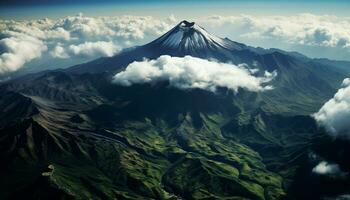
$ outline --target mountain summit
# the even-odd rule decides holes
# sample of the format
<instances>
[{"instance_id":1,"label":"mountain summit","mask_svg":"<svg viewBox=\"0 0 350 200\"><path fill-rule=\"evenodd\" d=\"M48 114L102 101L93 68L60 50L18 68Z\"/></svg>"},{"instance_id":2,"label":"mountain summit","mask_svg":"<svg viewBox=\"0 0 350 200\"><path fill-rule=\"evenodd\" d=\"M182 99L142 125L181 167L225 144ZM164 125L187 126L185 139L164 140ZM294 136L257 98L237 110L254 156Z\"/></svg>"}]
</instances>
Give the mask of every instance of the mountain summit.
<instances>
[{"instance_id":1,"label":"mountain summit","mask_svg":"<svg viewBox=\"0 0 350 200\"><path fill-rule=\"evenodd\" d=\"M210 34L203 28L199 26L193 22L189 22L184 20L168 32L153 42L165 47L186 50L204 49L211 48L230 48L230 43L226 40Z\"/></svg>"},{"instance_id":2,"label":"mountain summit","mask_svg":"<svg viewBox=\"0 0 350 200\"><path fill-rule=\"evenodd\" d=\"M234 42L226 38L225 39L221 38L209 33L203 28L194 22L190 22L183 20L177 25L169 31L157 39L147 45L154 49L162 49L162 51L169 52L167 51L175 52L186 55L195 55L199 54L208 56L213 57L213 54L222 53L227 54L226 51L241 50L247 47L242 44Z\"/></svg>"},{"instance_id":3,"label":"mountain summit","mask_svg":"<svg viewBox=\"0 0 350 200\"><path fill-rule=\"evenodd\" d=\"M252 56L264 50L254 48L231 40L227 38L221 38L210 33L194 22L183 20L170 30L163 35L147 44L126 49L113 57L97 59L98 60L83 64L74 66L66 70L77 73L111 71L117 71L134 61L141 61L145 58L151 59L155 59L162 55L167 55L179 57L188 56L186 55L206 59L212 58L224 62L232 62L238 64L244 62L248 59L250 61Z\"/></svg>"}]
</instances>

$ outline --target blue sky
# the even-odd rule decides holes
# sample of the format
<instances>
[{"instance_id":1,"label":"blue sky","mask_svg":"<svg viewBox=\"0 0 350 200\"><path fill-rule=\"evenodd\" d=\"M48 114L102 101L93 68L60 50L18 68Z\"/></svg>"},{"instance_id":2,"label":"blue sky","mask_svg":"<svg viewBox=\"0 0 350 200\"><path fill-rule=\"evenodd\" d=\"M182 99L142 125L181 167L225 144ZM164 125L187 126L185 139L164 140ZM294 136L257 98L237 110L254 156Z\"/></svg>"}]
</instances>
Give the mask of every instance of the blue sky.
<instances>
[{"instance_id":1,"label":"blue sky","mask_svg":"<svg viewBox=\"0 0 350 200\"><path fill-rule=\"evenodd\" d=\"M276 0L263 1L253 0L249 1L209 0L179 0L175 1L165 0L150 0L146 1L136 0L119 0L115 1L87 0L78 0L74 1L68 0L57 0L53 1L41 0L29 0L25 1L14 0L12 1L0 1L0 17L3 19L36 19L45 17L56 18L68 15L73 15L77 13L82 12L89 16L98 16L102 15L106 16L119 15L142 15L165 16L170 13L187 18L200 16L204 14L209 15L217 14L224 15L241 14L268 15L289 15L297 13L303 13L326 14L342 16L349 16L350 1L342 0L333 1L317 0L278 1Z\"/></svg>"}]
</instances>

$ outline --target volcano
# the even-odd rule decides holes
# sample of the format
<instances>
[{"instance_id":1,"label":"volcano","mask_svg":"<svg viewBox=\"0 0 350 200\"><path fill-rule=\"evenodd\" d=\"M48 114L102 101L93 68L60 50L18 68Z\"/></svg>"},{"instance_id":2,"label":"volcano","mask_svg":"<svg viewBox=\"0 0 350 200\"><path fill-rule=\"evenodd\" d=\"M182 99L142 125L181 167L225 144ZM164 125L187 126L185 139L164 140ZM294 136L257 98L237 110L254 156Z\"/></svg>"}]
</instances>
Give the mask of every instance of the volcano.
<instances>
[{"instance_id":1,"label":"volcano","mask_svg":"<svg viewBox=\"0 0 350 200\"><path fill-rule=\"evenodd\" d=\"M224 39L209 33L203 28L198 25L194 22L189 22L184 20L160 37L149 43L142 46L139 46L127 49L120 53L116 56L111 58L103 58L103 60L98 60L99 64L98 66L94 63L89 66L89 63L81 65L68 69L69 71L78 73L91 72L112 71L119 67L124 67L131 62L136 61L140 61L145 58L154 59L162 55L168 55L180 57L188 55L201 58L210 59L208 58L218 59L222 61L240 61L240 54L244 54L245 51L252 53L256 53L264 50L260 49L256 49L237 42L232 41L226 38ZM99 67L98 69L94 67Z\"/></svg>"},{"instance_id":2,"label":"volcano","mask_svg":"<svg viewBox=\"0 0 350 200\"><path fill-rule=\"evenodd\" d=\"M0 115L0 170L1 182L0 199L229 199L273 200L278 199L318 199L329 194L312 183L313 177L304 176L313 169L308 159L311 151L320 148L319 141L328 136L316 124L310 115L318 110L325 101L331 98L344 78L349 74L343 70L344 66L337 68L335 62L311 59L297 53L274 49L255 48L210 34L203 28L193 22L182 21L167 33L147 44L127 49L112 57L99 59L64 69L47 71L26 75L1 84ZM260 73L276 71L278 75L271 82L275 89L263 92L240 90L236 93L225 90L215 93L199 89L183 90L170 87L166 82L158 84L138 84L125 87L112 83L113 76L134 62L156 59L162 55L177 57L190 56L199 58L244 65ZM347 185L336 190L341 194L346 192Z\"/></svg>"},{"instance_id":3,"label":"volcano","mask_svg":"<svg viewBox=\"0 0 350 200\"><path fill-rule=\"evenodd\" d=\"M191 23L185 20L184 20L168 32L159 38L147 45L151 48L156 47L166 51L179 52L185 55L199 55L204 53L206 56L210 56L220 52L224 54L230 51L246 49L245 45L234 42L228 39L223 39L209 33L203 28L192 22Z\"/></svg>"}]
</instances>

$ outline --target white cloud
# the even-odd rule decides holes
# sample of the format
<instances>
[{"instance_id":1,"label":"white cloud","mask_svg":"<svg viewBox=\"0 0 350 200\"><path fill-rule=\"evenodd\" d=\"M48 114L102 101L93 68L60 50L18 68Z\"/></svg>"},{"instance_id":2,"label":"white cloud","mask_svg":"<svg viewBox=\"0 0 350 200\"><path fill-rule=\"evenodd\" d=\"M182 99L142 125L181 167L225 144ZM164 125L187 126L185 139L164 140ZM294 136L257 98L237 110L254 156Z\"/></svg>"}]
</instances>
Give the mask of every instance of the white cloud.
<instances>
[{"instance_id":1,"label":"white cloud","mask_svg":"<svg viewBox=\"0 0 350 200\"><path fill-rule=\"evenodd\" d=\"M272 86L265 84L272 80L277 74L275 71L271 73L267 72L262 77L256 77L247 69L245 64L237 65L215 62L189 56L181 57L162 56L155 60L146 60L129 64L125 70L115 75L113 82L125 86L129 86L133 84L152 83L163 81L169 81L170 86L182 89L198 88L215 92L218 87L225 87L236 92L241 88L251 91L262 91L272 89Z\"/></svg>"},{"instance_id":2,"label":"white cloud","mask_svg":"<svg viewBox=\"0 0 350 200\"><path fill-rule=\"evenodd\" d=\"M54 50L50 51L51 56L55 58L69 58L69 56L66 51L62 45L63 44L58 43L53 49Z\"/></svg>"},{"instance_id":3,"label":"white cloud","mask_svg":"<svg viewBox=\"0 0 350 200\"><path fill-rule=\"evenodd\" d=\"M87 57L85 58L98 57L110 57L120 50L120 48L112 42L110 40L109 42L103 41L98 41L96 42L86 42L79 44L75 45L71 45L67 47L65 47L60 43L57 44L50 52L51 56L55 58L59 58L64 59L76 56Z\"/></svg>"},{"instance_id":4,"label":"white cloud","mask_svg":"<svg viewBox=\"0 0 350 200\"><path fill-rule=\"evenodd\" d=\"M322 161L312 169L312 172L316 174L329 176L338 177L343 177L347 175L347 173L343 172L340 168L338 164L331 164L325 161Z\"/></svg>"},{"instance_id":5,"label":"white cloud","mask_svg":"<svg viewBox=\"0 0 350 200\"><path fill-rule=\"evenodd\" d=\"M118 48L113 42L97 41L99 42L87 42L77 45L70 45L69 48L69 52L72 52L72 54L76 55L89 56L87 57L96 56L101 56L110 57L114 55L117 52Z\"/></svg>"},{"instance_id":6,"label":"white cloud","mask_svg":"<svg viewBox=\"0 0 350 200\"><path fill-rule=\"evenodd\" d=\"M41 41L35 38L28 36L23 36L19 37L13 37L5 38L0 40L0 50L4 52L0 56L0 74L15 71L22 67L25 63L41 56L42 52L47 49L46 45Z\"/></svg>"},{"instance_id":7,"label":"white cloud","mask_svg":"<svg viewBox=\"0 0 350 200\"><path fill-rule=\"evenodd\" d=\"M336 137L345 137L349 138L350 134L350 79L348 78L343 81L342 88L337 91L333 98L326 102L318 112L313 115L313 116L319 124L327 129L329 133Z\"/></svg>"},{"instance_id":8,"label":"white cloud","mask_svg":"<svg viewBox=\"0 0 350 200\"><path fill-rule=\"evenodd\" d=\"M87 17L80 14L78 15L65 17L53 20L51 19L29 20L20 21L10 20L0 20L0 39L1 43L0 56L0 74L15 71L26 65L35 58L39 58L44 55L43 59L65 59L69 58L73 60L76 57L92 59L101 56L111 56L116 53L122 48L128 47L145 43L159 36L176 24L176 20L173 15L166 19L156 19L152 17L134 16L98 17Z\"/></svg>"},{"instance_id":9,"label":"white cloud","mask_svg":"<svg viewBox=\"0 0 350 200\"><path fill-rule=\"evenodd\" d=\"M321 175L328 174L333 174L340 171L339 166L336 164L330 164L325 161L323 161L321 162L312 169L312 172L319 174L323 174Z\"/></svg>"},{"instance_id":10,"label":"white cloud","mask_svg":"<svg viewBox=\"0 0 350 200\"><path fill-rule=\"evenodd\" d=\"M293 44L317 46L338 47L350 48L350 19L326 15L298 14L300 15L284 16L263 16L265 17L247 15L231 16L211 16L202 20L204 25L205 24L211 27L215 27L218 29L231 29L231 33L230 35L235 37L239 36L243 38L270 39L278 41L282 41Z\"/></svg>"},{"instance_id":11,"label":"white cloud","mask_svg":"<svg viewBox=\"0 0 350 200\"><path fill-rule=\"evenodd\" d=\"M35 51L36 58L49 59L59 62L63 59L72 60L77 57L88 60L102 56L111 55L111 51L117 54L118 50L112 51L110 47L108 51L97 50L98 42L104 42L112 44L120 49L128 47L147 43L169 30L178 23L177 19L172 15L165 19L160 19L147 16L126 16L104 17L87 17L80 14L75 16L69 16L57 19L23 20L24 21L6 20L0 20L0 40L4 39L15 38L19 41L25 38L32 38L39 42L35 42L32 51ZM323 15L301 14L300 15L284 16L254 16L248 15L226 16L213 16L200 18L195 21L206 29L224 37L228 37L234 40L250 44L255 46L258 45L268 47L288 48L294 45L298 45L296 50L303 50L318 57L323 56L348 58L350 49L350 18ZM0 73L10 72L9 68L13 70L17 70L24 66L28 66L33 59L20 59L6 58L5 53L9 53L12 55L18 55L5 49L0 50L1 57L5 57L7 64L12 59L11 63L18 62L15 67L3 67L4 64L1 65ZM88 47L95 50L87 52L80 50L76 55L74 49L85 47L88 48L86 44L95 43L94 48ZM43 48L36 48L41 41ZM311 50L306 48L316 47L324 47ZM333 51L328 48L338 48Z\"/></svg>"}]
</instances>

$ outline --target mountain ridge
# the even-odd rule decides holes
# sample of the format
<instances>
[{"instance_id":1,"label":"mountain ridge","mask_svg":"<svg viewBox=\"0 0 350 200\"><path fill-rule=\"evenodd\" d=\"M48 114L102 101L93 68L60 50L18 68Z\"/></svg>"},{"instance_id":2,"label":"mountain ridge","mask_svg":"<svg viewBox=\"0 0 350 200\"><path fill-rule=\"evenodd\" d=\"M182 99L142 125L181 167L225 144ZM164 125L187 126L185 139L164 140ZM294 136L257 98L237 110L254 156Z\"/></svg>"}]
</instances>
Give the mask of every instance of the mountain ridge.
<instances>
[{"instance_id":1,"label":"mountain ridge","mask_svg":"<svg viewBox=\"0 0 350 200\"><path fill-rule=\"evenodd\" d=\"M0 145L0 158L5 164L1 165L0 175L9 181L0 181L0 185L3 189L0 193L0 199L24 198L29 199L57 198L78 199L249 199L257 200L294 199L315 199L327 191L317 190L314 194L308 193L300 195L300 191L305 191L309 186L298 187L297 177L301 177L300 182L305 180L300 174L311 172L312 166L308 158L319 138L327 137L310 115L332 96L345 75L329 66L278 51L271 52L252 48L229 50L216 46L220 51L205 48L205 54L189 49L183 52L158 44L168 38L167 34L160 40L127 50L111 58L102 58L66 69L31 74L0 84L0 92L9 96L0 102L0 108L10 108L13 118L0 118ZM188 55L205 59L215 58L219 62L244 63L263 72L277 70L278 75L271 83L276 89L260 93L252 92L241 89L236 93L223 88L216 93L198 89L184 90L170 87L166 81L156 85L138 84L125 87L112 83L112 77L132 62L153 59L167 53L177 57ZM182 25L192 27L197 25L189 22Z\"/></svg>"}]
</instances>

